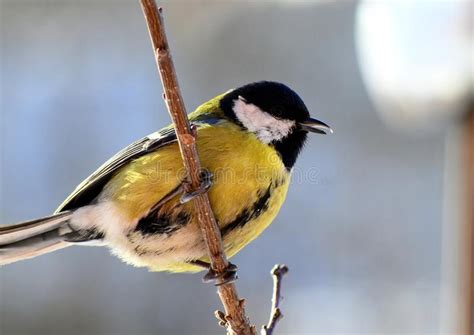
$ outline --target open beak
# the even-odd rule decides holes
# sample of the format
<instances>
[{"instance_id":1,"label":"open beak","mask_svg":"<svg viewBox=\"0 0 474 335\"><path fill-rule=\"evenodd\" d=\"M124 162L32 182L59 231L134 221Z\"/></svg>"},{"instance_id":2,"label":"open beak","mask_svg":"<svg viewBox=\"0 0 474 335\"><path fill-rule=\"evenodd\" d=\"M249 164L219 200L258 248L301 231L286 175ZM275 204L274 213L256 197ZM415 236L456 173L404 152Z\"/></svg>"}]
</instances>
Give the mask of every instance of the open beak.
<instances>
[{"instance_id":1,"label":"open beak","mask_svg":"<svg viewBox=\"0 0 474 335\"><path fill-rule=\"evenodd\" d=\"M330 126L321 121L311 118L309 118L303 122L299 123L300 128L306 131L315 133L324 134L333 133L333 131L330 127Z\"/></svg>"}]
</instances>

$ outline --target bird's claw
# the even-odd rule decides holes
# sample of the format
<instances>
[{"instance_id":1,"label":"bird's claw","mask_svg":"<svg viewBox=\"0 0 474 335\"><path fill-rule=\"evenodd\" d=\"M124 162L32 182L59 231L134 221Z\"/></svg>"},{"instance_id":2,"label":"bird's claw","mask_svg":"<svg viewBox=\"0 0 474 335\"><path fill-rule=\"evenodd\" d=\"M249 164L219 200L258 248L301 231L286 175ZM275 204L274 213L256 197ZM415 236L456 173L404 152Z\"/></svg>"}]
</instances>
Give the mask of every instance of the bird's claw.
<instances>
[{"instance_id":1,"label":"bird's claw","mask_svg":"<svg viewBox=\"0 0 474 335\"><path fill-rule=\"evenodd\" d=\"M200 173L200 183L201 181L200 187L196 190L192 192L187 192L183 193L180 199L181 204L187 203L193 199L197 196L202 194L206 192L212 185L213 174L209 171L205 169L202 169Z\"/></svg>"},{"instance_id":2,"label":"bird's claw","mask_svg":"<svg viewBox=\"0 0 474 335\"><path fill-rule=\"evenodd\" d=\"M225 284L234 282L238 279L237 272L237 266L229 262L228 266L223 273L218 273L213 270L214 269L209 269L205 276L203 278L203 282L206 283L214 283L215 286L220 286Z\"/></svg>"}]
</instances>

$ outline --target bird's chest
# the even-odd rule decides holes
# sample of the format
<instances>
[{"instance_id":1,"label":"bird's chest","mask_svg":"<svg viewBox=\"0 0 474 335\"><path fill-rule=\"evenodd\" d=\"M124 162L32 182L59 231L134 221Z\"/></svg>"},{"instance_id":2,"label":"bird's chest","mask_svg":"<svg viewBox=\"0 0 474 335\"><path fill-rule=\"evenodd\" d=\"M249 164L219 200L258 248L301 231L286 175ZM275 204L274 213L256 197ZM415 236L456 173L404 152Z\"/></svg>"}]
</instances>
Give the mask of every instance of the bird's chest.
<instances>
[{"instance_id":1,"label":"bird's chest","mask_svg":"<svg viewBox=\"0 0 474 335\"><path fill-rule=\"evenodd\" d=\"M241 208L239 213L232 218L226 218L226 220L219 220L225 249L228 256L232 256L262 233L275 218L279 211L284 201L288 189L289 181L288 177L273 178L266 186L261 188L257 192L248 192L248 199L245 206Z\"/></svg>"},{"instance_id":2,"label":"bird's chest","mask_svg":"<svg viewBox=\"0 0 474 335\"><path fill-rule=\"evenodd\" d=\"M209 146L209 150L200 153L202 158L203 165L214 173L214 183L209 192L209 196L213 210L221 230L226 250L230 257L255 238L270 224L277 214L283 203L287 192L290 176L283 164L279 155L273 148L252 137L241 138L237 134L235 140L227 138L227 144L220 146ZM214 152L223 147L230 148L226 151Z\"/></svg>"},{"instance_id":3,"label":"bird's chest","mask_svg":"<svg viewBox=\"0 0 474 335\"><path fill-rule=\"evenodd\" d=\"M208 193L212 208L222 233L226 251L230 257L255 238L270 224L277 214L284 200L288 187L289 175L276 151L258 140L233 129L213 127L199 131L198 139L198 149L203 167L213 173L213 183ZM187 271L192 269L185 264L187 260L206 259L206 248L194 212L193 203L180 204L177 196L160 210L155 222L150 220L150 228L145 231L134 230L128 233L127 259L137 265L144 265L159 270ZM178 146L173 144L141 159L134 162L132 167L123 171L121 176L126 182L114 195L115 202L122 202L121 208L125 207L129 208L126 212L135 222L148 213L148 209L152 206L183 180L183 171Z\"/></svg>"}]
</instances>

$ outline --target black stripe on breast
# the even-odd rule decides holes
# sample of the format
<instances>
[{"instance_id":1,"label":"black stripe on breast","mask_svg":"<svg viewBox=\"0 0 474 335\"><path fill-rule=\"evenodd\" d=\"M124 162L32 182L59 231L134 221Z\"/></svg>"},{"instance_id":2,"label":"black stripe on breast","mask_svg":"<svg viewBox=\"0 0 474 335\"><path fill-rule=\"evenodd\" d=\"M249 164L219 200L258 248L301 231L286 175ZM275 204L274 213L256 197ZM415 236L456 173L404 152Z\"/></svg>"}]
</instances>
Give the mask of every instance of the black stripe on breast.
<instances>
[{"instance_id":1,"label":"black stripe on breast","mask_svg":"<svg viewBox=\"0 0 474 335\"><path fill-rule=\"evenodd\" d=\"M156 211L150 213L146 216L140 219L134 231L141 233L143 235L166 234L170 234L181 228L187 224L189 220L188 214L184 212L180 212L176 215L165 215L157 216Z\"/></svg>"},{"instance_id":2,"label":"black stripe on breast","mask_svg":"<svg viewBox=\"0 0 474 335\"><path fill-rule=\"evenodd\" d=\"M268 209L268 204L274 187L271 183L270 186L263 192L259 192L259 197L257 201L250 207L244 210L232 221L224 226L221 230L222 237L224 236L232 231L237 228L242 228L248 222L255 219L260 216L260 214Z\"/></svg>"}]
</instances>

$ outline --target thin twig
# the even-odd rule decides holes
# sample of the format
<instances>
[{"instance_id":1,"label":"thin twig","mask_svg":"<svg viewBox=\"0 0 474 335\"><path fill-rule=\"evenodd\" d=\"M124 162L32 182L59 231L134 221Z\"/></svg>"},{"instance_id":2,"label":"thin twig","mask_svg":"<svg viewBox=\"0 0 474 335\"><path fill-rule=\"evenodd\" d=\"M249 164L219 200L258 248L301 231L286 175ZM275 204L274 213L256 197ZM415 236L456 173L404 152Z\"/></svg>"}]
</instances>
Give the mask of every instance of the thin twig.
<instances>
[{"instance_id":1,"label":"thin twig","mask_svg":"<svg viewBox=\"0 0 474 335\"><path fill-rule=\"evenodd\" d=\"M283 315L280 308L281 296L281 284L283 276L287 273L289 269L286 265L277 264L273 268L271 272L273 279L274 284L273 289L272 304L272 308L269 321L267 325L263 326L261 330L261 335L272 335L278 322L283 318Z\"/></svg>"},{"instance_id":2,"label":"thin twig","mask_svg":"<svg viewBox=\"0 0 474 335\"><path fill-rule=\"evenodd\" d=\"M163 17L154 0L141 0L141 4L149 32L164 91L164 97L175 128L184 165L188 175L189 183L185 185L187 193L197 190L201 184L199 175L201 168L196 146L196 139L188 119L178 83L176 74L164 28ZM219 275L224 273L228 266L228 262L225 255L220 231L213 214L207 193L204 193L194 198L194 205L200 227L207 246L212 270ZM229 283L218 286L218 293L225 310L224 321L229 335L255 335L255 328L251 326L245 314L244 303L239 298L234 283Z\"/></svg>"}]
</instances>

